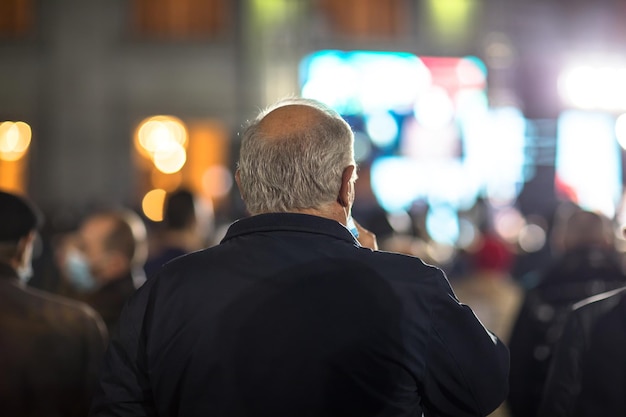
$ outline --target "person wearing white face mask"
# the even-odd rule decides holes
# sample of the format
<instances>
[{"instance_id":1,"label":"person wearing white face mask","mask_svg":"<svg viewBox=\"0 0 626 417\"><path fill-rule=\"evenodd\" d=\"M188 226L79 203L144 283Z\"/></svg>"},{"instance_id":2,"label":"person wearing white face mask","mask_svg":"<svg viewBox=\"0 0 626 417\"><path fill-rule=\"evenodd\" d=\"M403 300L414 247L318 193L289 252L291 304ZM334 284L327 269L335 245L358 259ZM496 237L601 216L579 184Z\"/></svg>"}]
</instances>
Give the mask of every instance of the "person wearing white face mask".
<instances>
[{"instance_id":1,"label":"person wearing white face mask","mask_svg":"<svg viewBox=\"0 0 626 417\"><path fill-rule=\"evenodd\" d=\"M88 305L28 287L24 284L33 272L31 267L33 247L42 216L34 205L24 197L0 191L0 352L0 410L3 415L22 416L82 416L87 412L93 387L108 338L106 328L100 316Z\"/></svg>"},{"instance_id":2,"label":"person wearing white face mask","mask_svg":"<svg viewBox=\"0 0 626 417\"><path fill-rule=\"evenodd\" d=\"M146 229L140 217L133 211L126 209L118 209L97 212L87 216L65 249L62 265L65 278L70 289L67 295L90 305L102 316L110 333L114 332L123 306L126 301L145 280L142 267L147 255Z\"/></svg>"}]
</instances>

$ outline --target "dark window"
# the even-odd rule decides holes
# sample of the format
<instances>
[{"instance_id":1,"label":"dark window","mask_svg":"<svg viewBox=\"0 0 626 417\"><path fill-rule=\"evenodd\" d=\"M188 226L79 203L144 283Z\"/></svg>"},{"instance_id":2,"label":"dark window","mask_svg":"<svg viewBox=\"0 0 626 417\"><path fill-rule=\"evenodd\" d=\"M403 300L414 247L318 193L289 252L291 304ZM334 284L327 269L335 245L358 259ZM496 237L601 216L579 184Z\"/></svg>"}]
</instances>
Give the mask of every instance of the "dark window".
<instances>
[{"instance_id":1,"label":"dark window","mask_svg":"<svg viewBox=\"0 0 626 417\"><path fill-rule=\"evenodd\" d=\"M0 37L7 38L18 37L22 37L28 34L33 28L34 13L32 0L0 0Z\"/></svg>"},{"instance_id":2,"label":"dark window","mask_svg":"<svg viewBox=\"0 0 626 417\"><path fill-rule=\"evenodd\" d=\"M405 34L407 27L407 19L410 14L405 0L316 0L317 7L326 18L332 31L338 34L352 36L375 36L392 37Z\"/></svg>"},{"instance_id":3,"label":"dark window","mask_svg":"<svg viewBox=\"0 0 626 417\"><path fill-rule=\"evenodd\" d=\"M134 25L136 34L142 37L173 39L203 39L219 37L227 32L231 25L231 2L227 0L134 0Z\"/></svg>"}]
</instances>

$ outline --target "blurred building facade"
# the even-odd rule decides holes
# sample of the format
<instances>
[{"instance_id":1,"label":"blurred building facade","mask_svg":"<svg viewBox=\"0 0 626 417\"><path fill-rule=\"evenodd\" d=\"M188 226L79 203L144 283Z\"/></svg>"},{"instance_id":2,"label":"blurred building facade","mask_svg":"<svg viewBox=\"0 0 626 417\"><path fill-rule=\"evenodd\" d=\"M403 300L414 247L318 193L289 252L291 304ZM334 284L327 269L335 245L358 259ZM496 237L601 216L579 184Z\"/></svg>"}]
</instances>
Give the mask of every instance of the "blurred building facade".
<instances>
[{"instance_id":1,"label":"blurred building facade","mask_svg":"<svg viewBox=\"0 0 626 417\"><path fill-rule=\"evenodd\" d=\"M33 129L28 155L18 161L0 161L0 181L29 193L45 210L63 210L105 200L137 206L151 188L174 188L185 181L214 200L225 199L226 191L214 180L203 178L208 167L231 166L236 158L237 132L255 110L283 96L299 93L298 65L304 55L320 49L401 51L430 56L478 56L489 69L489 98L492 105L517 105L534 122L536 138L549 138L534 150L545 159L528 193L553 193L554 155L554 128L559 106L556 94L557 53L564 48L578 46L608 49L626 39L626 30L618 24L626 9L622 2L609 0L599 2L462 0L117 0L1 0L0 5L0 121L24 121ZM155 115L171 115L185 122L188 138L187 167L174 177L159 177L152 166L143 165L135 145L141 122Z\"/></svg>"}]
</instances>

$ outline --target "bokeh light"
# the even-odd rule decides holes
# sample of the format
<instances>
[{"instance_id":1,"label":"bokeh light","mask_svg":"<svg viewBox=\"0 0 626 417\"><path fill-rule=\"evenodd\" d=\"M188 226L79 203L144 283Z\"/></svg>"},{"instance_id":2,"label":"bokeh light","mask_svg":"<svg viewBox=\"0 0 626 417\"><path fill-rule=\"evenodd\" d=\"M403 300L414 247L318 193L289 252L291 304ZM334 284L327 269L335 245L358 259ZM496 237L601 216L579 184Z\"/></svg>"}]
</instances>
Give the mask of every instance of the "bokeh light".
<instances>
[{"instance_id":1,"label":"bokeh light","mask_svg":"<svg viewBox=\"0 0 626 417\"><path fill-rule=\"evenodd\" d=\"M455 245L459 237L459 225L457 212L447 205L432 206L428 212L426 218L426 228L429 235L436 242L451 246Z\"/></svg>"},{"instance_id":2,"label":"bokeh light","mask_svg":"<svg viewBox=\"0 0 626 417\"><path fill-rule=\"evenodd\" d=\"M137 149L143 156L152 160L157 169L164 173L169 174L177 172L183 167L187 159L186 150L188 139L187 129L181 120L172 116L153 116L142 121L138 127L135 144Z\"/></svg>"},{"instance_id":3,"label":"bokeh light","mask_svg":"<svg viewBox=\"0 0 626 417\"><path fill-rule=\"evenodd\" d=\"M306 57L301 64L301 72L303 76L302 93L303 97L317 99L332 107L343 115L381 111L389 109L402 112L409 111L417 97L432 84L432 77L429 70L419 58L412 54L399 52L389 53L370 51L349 51L326 50L314 53Z\"/></svg>"},{"instance_id":4,"label":"bokeh light","mask_svg":"<svg viewBox=\"0 0 626 417\"><path fill-rule=\"evenodd\" d=\"M390 213L388 213L386 217L389 224L391 226L395 233L404 234L411 234L413 225L411 217L406 211L400 210Z\"/></svg>"},{"instance_id":5,"label":"bokeh light","mask_svg":"<svg viewBox=\"0 0 626 417\"><path fill-rule=\"evenodd\" d=\"M414 107L415 117L421 125L431 129L439 129L445 127L452 121L454 114L454 106L450 97L444 88L437 86L433 86L429 91L418 99Z\"/></svg>"},{"instance_id":6,"label":"bokeh light","mask_svg":"<svg viewBox=\"0 0 626 417\"><path fill-rule=\"evenodd\" d=\"M494 217L494 227L497 234L509 243L516 243L517 240L522 230L526 225L526 221L520 212L513 206L499 210Z\"/></svg>"},{"instance_id":7,"label":"bokeh light","mask_svg":"<svg viewBox=\"0 0 626 417\"><path fill-rule=\"evenodd\" d=\"M355 161L358 163L368 159L370 157L372 150L372 145L369 137L363 133L358 131L354 133L354 153Z\"/></svg>"},{"instance_id":8,"label":"bokeh light","mask_svg":"<svg viewBox=\"0 0 626 417\"><path fill-rule=\"evenodd\" d=\"M376 112L376 113L366 116L366 130L373 143L377 146L383 148L393 144L399 132L398 124L391 114L387 112Z\"/></svg>"},{"instance_id":9,"label":"bokeh light","mask_svg":"<svg viewBox=\"0 0 626 417\"><path fill-rule=\"evenodd\" d=\"M476 0L427 0L427 4L429 8L430 17L434 23L437 30L437 34L450 41L455 40L459 41L467 31L468 27L473 23L472 16L475 12L479 4Z\"/></svg>"},{"instance_id":10,"label":"bokeh light","mask_svg":"<svg viewBox=\"0 0 626 417\"><path fill-rule=\"evenodd\" d=\"M459 218L459 236L457 240L456 246L460 248L465 249L470 248L475 242L478 236L478 231L476 226L471 220L464 218Z\"/></svg>"},{"instance_id":11,"label":"bokeh light","mask_svg":"<svg viewBox=\"0 0 626 417\"><path fill-rule=\"evenodd\" d=\"M456 71L458 80L461 85L474 86L483 86L486 82L486 69L482 67L485 65L478 59L469 57L460 59L456 67Z\"/></svg>"},{"instance_id":12,"label":"bokeh light","mask_svg":"<svg viewBox=\"0 0 626 417\"><path fill-rule=\"evenodd\" d=\"M23 122L15 122L7 121L0 124L0 159L6 161L16 161L22 158L28 150L31 140L32 133L29 125Z\"/></svg>"},{"instance_id":13,"label":"bokeh light","mask_svg":"<svg viewBox=\"0 0 626 417\"><path fill-rule=\"evenodd\" d=\"M539 224L529 223L523 227L520 231L518 241L519 247L524 251L528 253L536 252L543 248L546 243L546 232Z\"/></svg>"},{"instance_id":14,"label":"bokeh light","mask_svg":"<svg viewBox=\"0 0 626 417\"><path fill-rule=\"evenodd\" d=\"M626 113L620 115L617 119L615 123L615 134L619 144L624 149L626 149Z\"/></svg>"},{"instance_id":15,"label":"bokeh light","mask_svg":"<svg viewBox=\"0 0 626 417\"><path fill-rule=\"evenodd\" d=\"M159 144L153 155L153 159L155 167L165 174L171 174L180 171L186 162L186 152L182 145L174 141L168 141Z\"/></svg>"},{"instance_id":16,"label":"bokeh light","mask_svg":"<svg viewBox=\"0 0 626 417\"><path fill-rule=\"evenodd\" d=\"M371 168L371 178L372 188L379 203L386 211L393 212L408 209L419 193L420 183L421 178L420 175L419 167L406 158L392 157L379 158L374 161Z\"/></svg>"},{"instance_id":17,"label":"bokeh light","mask_svg":"<svg viewBox=\"0 0 626 417\"><path fill-rule=\"evenodd\" d=\"M172 116L153 116L141 122L139 126L137 137L140 145L147 151L151 153L155 152L158 147L164 142L174 141L186 147L187 140L187 132L183 122L179 119Z\"/></svg>"},{"instance_id":18,"label":"bokeh light","mask_svg":"<svg viewBox=\"0 0 626 417\"><path fill-rule=\"evenodd\" d=\"M215 198L224 197L231 191L234 182L233 177L229 169L222 165L215 165L206 169L202 177L202 184L204 192L208 195Z\"/></svg>"},{"instance_id":19,"label":"bokeh light","mask_svg":"<svg viewBox=\"0 0 626 417\"><path fill-rule=\"evenodd\" d=\"M615 211L621 197L622 187L621 149L615 138L615 123L614 116L603 112L578 110L566 110L559 115L555 163L556 167L555 177L557 189L582 208L593 211L598 211L611 218L615 215ZM594 167L588 169L582 167Z\"/></svg>"},{"instance_id":20,"label":"bokeh light","mask_svg":"<svg viewBox=\"0 0 626 417\"><path fill-rule=\"evenodd\" d=\"M558 81L559 92L562 98L567 104L579 109L626 110L626 65L622 62L599 61L595 64L593 59L589 59L585 65L574 65L564 70L560 75Z\"/></svg>"},{"instance_id":21,"label":"bokeh light","mask_svg":"<svg viewBox=\"0 0 626 417\"><path fill-rule=\"evenodd\" d=\"M162 189L153 189L147 193L142 200L142 209L145 216L149 219L155 222L159 222L163 220L163 211L164 203L166 195L166 191Z\"/></svg>"},{"instance_id":22,"label":"bokeh light","mask_svg":"<svg viewBox=\"0 0 626 417\"><path fill-rule=\"evenodd\" d=\"M456 252L454 246L448 244L444 244L433 240L428 242L426 246L426 252L431 259L438 265L443 265L448 263L452 261Z\"/></svg>"}]
</instances>

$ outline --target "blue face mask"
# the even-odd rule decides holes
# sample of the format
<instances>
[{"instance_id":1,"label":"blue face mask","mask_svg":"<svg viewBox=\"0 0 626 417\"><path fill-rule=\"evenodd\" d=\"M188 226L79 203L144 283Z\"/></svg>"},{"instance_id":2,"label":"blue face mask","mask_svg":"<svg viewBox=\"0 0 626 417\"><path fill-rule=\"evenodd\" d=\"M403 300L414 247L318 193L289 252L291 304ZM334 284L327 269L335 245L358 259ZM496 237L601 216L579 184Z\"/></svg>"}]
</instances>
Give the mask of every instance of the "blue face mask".
<instances>
[{"instance_id":1,"label":"blue face mask","mask_svg":"<svg viewBox=\"0 0 626 417\"><path fill-rule=\"evenodd\" d=\"M351 215L347 220L347 224L346 226L355 238L357 238L359 237L359 233L357 228Z\"/></svg>"},{"instance_id":2,"label":"blue face mask","mask_svg":"<svg viewBox=\"0 0 626 417\"><path fill-rule=\"evenodd\" d=\"M24 255L25 256L25 260L24 264L17 268L17 272L19 279L22 283L27 284L28 282L32 278L33 272L32 262L33 244L27 245L26 251Z\"/></svg>"},{"instance_id":3,"label":"blue face mask","mask_svg":"<svg viewBox=\"0 0 626 417\"><path fill-rule=\"evenodd\" d=\"M25 266L20 267L17 271L18 276L21 282L25 284L32 278L33 272L32 264L30 262Z\"/></svg>"},{"instance_id":4,"label":"blue face mask","mask_svg":"<svg viewBox=\"0 0 626 417\"><path fill-rule=\"evenodd\" d=\"M66 256L66 265L68 277L71 284L78 292L88 292L94 289L96 285L96 281L91 272L89 264L82 253L76 250L70 250Z\"/></svg>"}]
</instances>

